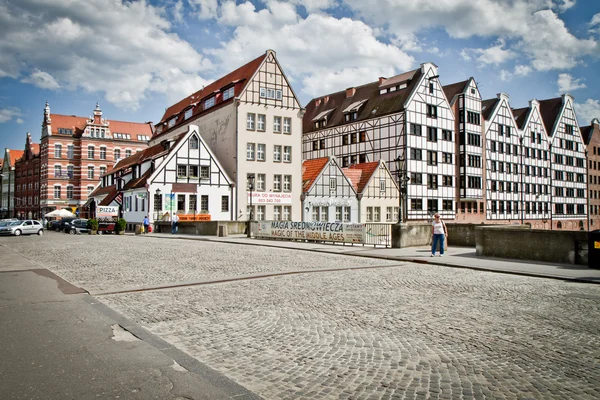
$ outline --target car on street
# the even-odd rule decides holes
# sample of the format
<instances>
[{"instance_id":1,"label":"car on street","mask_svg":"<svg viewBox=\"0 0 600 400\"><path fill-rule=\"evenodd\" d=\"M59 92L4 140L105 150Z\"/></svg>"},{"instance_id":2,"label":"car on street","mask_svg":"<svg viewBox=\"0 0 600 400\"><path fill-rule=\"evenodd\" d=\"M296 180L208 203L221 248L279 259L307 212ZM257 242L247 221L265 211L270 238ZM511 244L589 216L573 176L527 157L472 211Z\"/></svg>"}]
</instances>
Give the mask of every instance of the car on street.
<instances>
[{"instance_id":1,"label":"car on street","mask_svg":"<svg viewBox=\"0 0 600 400\"><path fill-rule=\"evenodd\" d=\"M69 234L76 234L89 233L90 230L87 225L89 220L85 219L76 219L70 222L70 228L68 231Z\"/></svg>"},{"instance_id":2,"label":"car on street","mask_svg":"<svg viewBox=\"0 0 600 400\"><path fill-rule=\"evenodd\" d=\"M43 225L40 221L34 220L25 220L21 221L13 221L4 226L0 226L0 235L12 235L16 236L25 235L29 235L33 234L42 235L44 234L44 229Z\"/></svg>"},{"instance_id":3,"label":"car on street","mask_svg":"<svg viewBox=\"0 0 600 400\"><path fill-rule=\"evenodd\" d=\"M53 228L58 232L63 232L67 233L70 231L71 227L71 222L77 218L62 218L62 219L58 221L58 223L53 225Z\"/></svg>"}]
</instances>

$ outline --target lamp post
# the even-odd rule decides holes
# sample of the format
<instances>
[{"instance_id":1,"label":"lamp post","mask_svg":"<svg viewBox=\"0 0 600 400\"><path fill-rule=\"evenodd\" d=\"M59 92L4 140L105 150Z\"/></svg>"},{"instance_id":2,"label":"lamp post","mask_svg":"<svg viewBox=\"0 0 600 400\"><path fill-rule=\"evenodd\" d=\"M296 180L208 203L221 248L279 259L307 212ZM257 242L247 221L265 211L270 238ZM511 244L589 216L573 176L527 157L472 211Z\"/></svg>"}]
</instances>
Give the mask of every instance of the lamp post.
<instances>
[{"instance_id":1,"label":"lamp post","mask_svg":"<svg viewBox=\"0 0 600 400\"><path fill-rule=\"evenodd\" d=\"M403 222L402 211L402 198L404 197L407 184L410 179L407 175L406 160L403 156L398 156L395 160L397 168L398 181L399 185L399 199L398 222L399 224Z\"/></svg>"},{"instance_id":2,"label":"lamp post","mask_svg":"<svg viewBox=\"0 0 600 400\"><path fill-rule=\"evenodd\" d=\"M161 195L161 191L160 188L157 188L155 194L155 200L154 209L155 207L156 216L155 220L157 221L159 218L159 211L160 211L159 207L162 208L162 200L160 196ZM157 201L158 198L158 203Z\"/></svg>"},{"instance_id":3,"label":"lamp post","mask_svg":"<svg viewBox=\"0 0 600 400\"><path fill-rule=\"evenodd\" d=\"M250 173L247 177L247 181L248 189L250 192L250 213L249 217L247 233L247 237L251 237L251 225L253 218L253 195L254 185L255 175Z\"/></svg>"}]
</instances>

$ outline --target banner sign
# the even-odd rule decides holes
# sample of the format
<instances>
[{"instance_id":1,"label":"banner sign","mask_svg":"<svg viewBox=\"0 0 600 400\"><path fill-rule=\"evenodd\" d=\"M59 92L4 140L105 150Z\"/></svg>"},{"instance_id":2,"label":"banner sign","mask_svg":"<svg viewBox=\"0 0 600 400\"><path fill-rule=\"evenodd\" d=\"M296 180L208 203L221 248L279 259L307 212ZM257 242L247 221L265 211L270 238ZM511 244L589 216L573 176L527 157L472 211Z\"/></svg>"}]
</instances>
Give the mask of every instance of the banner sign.
<instances>
[{"instance_id":1,"label":"banner sign","mask_svg":"<svg viewBox=\"0 0 600 400\"><path fill-rule=\"evenodd\" d=\"M252 192L252 196L250 198L250 192L248 192L248 204L250 204L250 199L252 198L252 205L273 204L292 204L292 197L291 193L283 193L275 192L277 193L269 192Z\"/></svg>"},{"instance_id":2,"label":"banner sign","mask_svg":"<svg viewBox=\"0 0 600 400\"><path fill-rule=\"evenodd\" d=\"M361 244L365 243L365 228L364 224L352 223L307 222L276 221L258 221L258 228L256 234L256 238L271 238L295 240L327 241L331 242L350 243L354 243Z\"/></svg>"},{"instance_id":3,"label":"banner sign","mask_svg":"<svg viewBox=\"0 0 600 400\"><path fill-rule=\"evenodd\" d=\"M113 206L98 206L96 209L96 219L97 217L99 227L98 228L99 231L115 231L115 225L118 219L119 207Z\"/></svg>"},{"instance_id":4,"label":"banner sign","mask_svg":"<svg viewBox=\"0 0 600 400\"><path fill-rule=\"evenodd\" d=\"M166 193L168 194L164 194L164 197L163 210L168 211L175 211L177 210L177 206L175 203L175 194L173 193Z\"/></svg>"}]
</instances>

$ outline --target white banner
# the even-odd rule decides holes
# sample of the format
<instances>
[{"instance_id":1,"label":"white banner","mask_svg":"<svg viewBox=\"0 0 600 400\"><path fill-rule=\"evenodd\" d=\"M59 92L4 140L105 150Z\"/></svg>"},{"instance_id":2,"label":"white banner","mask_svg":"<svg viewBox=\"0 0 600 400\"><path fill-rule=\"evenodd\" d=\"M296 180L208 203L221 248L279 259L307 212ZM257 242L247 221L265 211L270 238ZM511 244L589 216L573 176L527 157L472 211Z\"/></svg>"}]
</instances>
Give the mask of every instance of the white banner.
<instances>
[{"instance_id":1,"label":"white banner","mask_svg":"<svg viewBox=\"0 0 600 400\"><path fill-rule=\"evenodd\" d=\"M318 222L268 221L258 221L258 228L256 233L256 237L261 238L273 238L295 240L325 241L362 244L365 240L365 226L357 223L340 223Z\"/></svg>"},{"instance_id":2,"label":"white banner","mask_svg":"<svg viewBox=\"0 0 600 400\"><path fill-rule=\"evenodd\" d=\"M273 204L292 204L292 193L288 193L258 192L252 192L252 205ZM248 192L248 204L250 204L250 192Z\"/></svg>"}]
</instances>

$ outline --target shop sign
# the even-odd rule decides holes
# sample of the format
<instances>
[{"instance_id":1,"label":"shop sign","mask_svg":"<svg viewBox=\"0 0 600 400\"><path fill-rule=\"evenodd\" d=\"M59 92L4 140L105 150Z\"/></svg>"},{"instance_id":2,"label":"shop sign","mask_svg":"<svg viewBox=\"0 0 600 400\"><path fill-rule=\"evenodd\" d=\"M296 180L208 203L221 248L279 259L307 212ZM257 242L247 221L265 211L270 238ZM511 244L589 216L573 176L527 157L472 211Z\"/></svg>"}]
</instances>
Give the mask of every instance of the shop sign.
<instances>
[{"instance_id":1,"label":"shop sign","mask_svg":"<svg viewBox=\"0 0 600 400\"><path fill-rule=\"evenodd\" d=\"M250 198L252 198L252 205L273 204L292 204L292 193L284 193L262 192L252 192L252 196L250 196L250 192L248 192L248 204L250 204Z\"/></svg>"}]
</instances>

